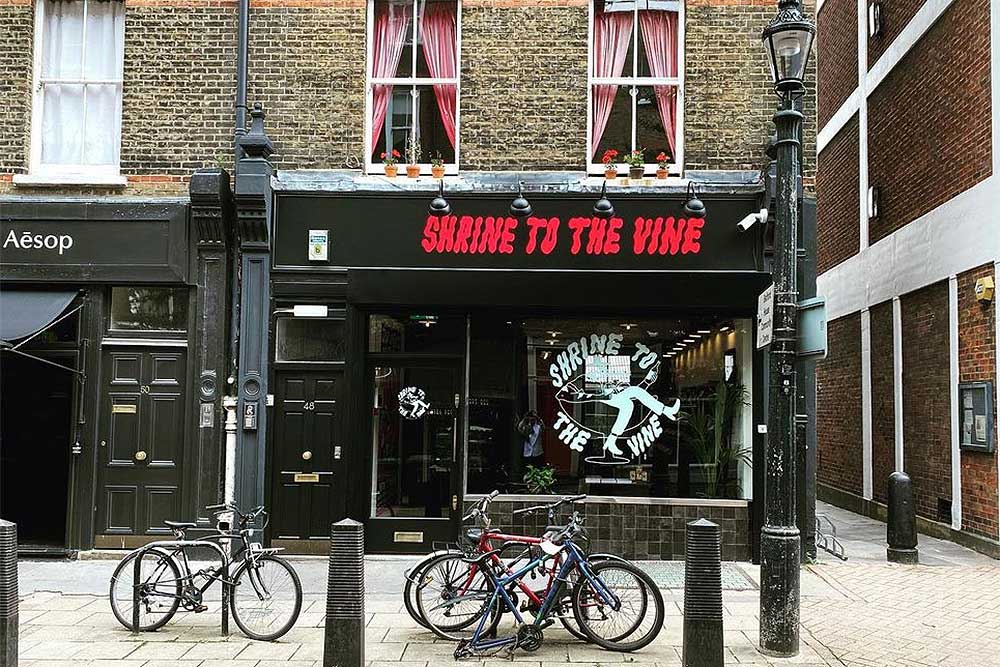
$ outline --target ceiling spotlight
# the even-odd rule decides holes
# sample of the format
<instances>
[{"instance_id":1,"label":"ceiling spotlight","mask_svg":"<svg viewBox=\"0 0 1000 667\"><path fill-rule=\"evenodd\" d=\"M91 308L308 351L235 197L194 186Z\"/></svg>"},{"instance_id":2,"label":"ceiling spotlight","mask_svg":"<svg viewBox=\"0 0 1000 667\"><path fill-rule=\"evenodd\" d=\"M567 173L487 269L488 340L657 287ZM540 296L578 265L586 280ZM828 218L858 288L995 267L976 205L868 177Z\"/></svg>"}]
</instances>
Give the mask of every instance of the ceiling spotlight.
<instances>
[{"instance_id":1,"label":"ceiling spotlight","mask_svg":"<svg viewBox=\"0 0 1000 667\"><path fill-rule=\"evenodd\" d=\"M648 331L647 329L647 335L651 337L656 337L660 334L659 333L658 331Z\"/></svg>"},{"instance_id":2,"label":"ceiling spotlight","mask_svg":"<svg viewBox=\"0 0 1000 667\"><path fill-rule=\"evenodd\" d=\"M691 338L698 339L702 337L700 333L693 333L689 335Z\"/></svg>"},{"instance_id":3,"label":"ceiling spotlight","mask_svg":"<svg viewBox=\"0 0 1000 667\"><path fill-rule=\"evenodd\" d=\"M626 331L630 331L632 327L633 328L637 325L633 323L622 323L620 326L624 328Z\"/></svg>"},{"instance_id":4,"label":"ceiling spotlight","mask_svg":"<svg viewBox=\"0 0 1000 667\"><path fill-rule=\"evenodd\" d=\"M523 182L518 181L517 195L510 205L510 211L511 215L517 218L523 218L532 215L532 208L529 202L524 197L522 193Z\"/></svg>"},{"instance_id":5,"label":"ceiling spotlight","mask_svg":"<svg viewBox=\"0 0 1000 667\"><path fill-rule=\"evenodd\" d=\"M671 349L674 351L681 351L685 348L682 346L678 345Z\"/></svg>"},{"instance_id":6,"label":"ceiling spotlight","mask_svg":"<svg viewBox=\"0 0 1000 667\"><path fill-rule=\"evenodd\" d=\"M436 216L443 216L450 215L451 211L450 203L444 198L443 180L439 182L439 194L434 198L430 204L429 209L430 214Z\"/></svg>"},{"instance_id":7,"label":"ceiling spotlight","mask_svg":"<svg viewBox=\"0 0 1000 667\"><path fill-rule=\"evenodd\" d=\"M700 334L707 334L711 333L711 330L705 329L704 329L697 330L697 333Z\"/></svg>"},{"instance_id":8,"label":"ceiling spotlight","mask_svg":"<svg viewBox=\"0 0 1000 667\"><path fill-rule=\"evenodd\" d=\"M727 325L725 326L720 327L720 332L726 332L730 331L731 327Z\"/></svg>"},{"instance_id":9,"label":"ceiling spotlight","mask_svg":"<svg viewBox=\"0 0 1000 667\"><path fill-rule=\"evenodd\" d=\"M600 218L609 218L613 216L615 212L612 204L606 195L606 180L602 185L601 196L594 205L593 210L594 215Z\"/></svg>"},{"instance_id":10,"label":"ceiling spotlight","mask_svg":"<svg viewBox=\"0 0 1000 667\"><path fill-rule=\"evenodd\" d=\"M706 213L706 208L703 202L697 196L693 180L689 181L687 191L687 200L684 206L684 212L688 217L697 218L704 218Z\"/></svg>"},{"instance_id":11,"label":"ceiling spotlight","mask_svg":"<svg viewBox=\"0 0 1000 667\"><path fill-rule=\"evenodd\" d=\"M689 338L691 337L684 339L684 342L687 343L691 343L696 342L696 339L694 338Z\"/></svg>"},{"instance_id":12,"label":"ceiling spotlight","mask_svg":"<svg viewBox=\"0 0 1000 667\"><path fill-rule=\"evenodd\" d=\"M545 332L548 333L551 338L555 338L563 333L562 331L554 330L549 330Z\"/></svg>"}]
</instances>

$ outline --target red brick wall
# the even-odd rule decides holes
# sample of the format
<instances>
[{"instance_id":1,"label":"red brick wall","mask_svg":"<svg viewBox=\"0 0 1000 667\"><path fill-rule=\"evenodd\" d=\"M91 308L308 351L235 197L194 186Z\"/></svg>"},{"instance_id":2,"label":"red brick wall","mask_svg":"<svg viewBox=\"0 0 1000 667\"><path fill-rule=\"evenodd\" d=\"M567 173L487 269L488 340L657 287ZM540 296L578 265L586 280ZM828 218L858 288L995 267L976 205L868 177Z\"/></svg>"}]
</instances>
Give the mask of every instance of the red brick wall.
<instances>
[{"instance_id":1,"label":"red brick wall","mask_svg":"<svg viewBox=\"0 0 1000 667\"><path fill-rule=\"evenodd\" d=\"M903 438L904 470L913 480L917 514L933 520L950 521L950 516L938 517L938 498L951 499L950 373L949 364L948 281L942 281L901 297L903 372Z\"/></svg>"},{"instance_id":2,"label":"red brick wall","mask_svg":"<svg viewBox=\"0 0 1000 667\"><path fill-rule=\"evenodd\" d=\"M817 17L817 42L815 49L817 63L818 117L820 128L824 125L856 88L858 82L857 13L855 0L826 0Z\"/></svg>"},{"instance_id":3,"label":"red brick wall","mask_svg":"<svg viewBox=\"0 0 1000 667\"><path fill-rule=\"evenodd\" d=\"M818 156L817 189L817 271L821 273L856 254L859 249L859 139L858 117L856 113Z\"/></svg>"},{"instance_id":4,"label":"red brick wall","mask_svg":"<svg viewBox=\"0 0 1000 667\"><path fill-rule=\"evenodd\" d=\"M870 242L873 243L981 181L991 174L991 119L989 0L956 0L869 98L869 182L881 190L881 215L870 223Z\"/></svg>"},{"instance_id":5,"label":"red brick wall","mask_svg":"<svg viewBox=\"0 0 1000 667\"><path fill-rule=\"evenodd\" d=\"M892 300L870 307L871 343L872 432L872 444L873 498L879 502L887 503L888 476L895 470L895 425L893 359L893 325Z\"/></svg>"},{"instance_id":6,"label":"red brick wall","mask_svg":"<svg viewBox=\"0 0 1000 667\"><path fill-rule=\"evenodd\" d=\"M817 363L817 476L819 483L858 495L862 494L861 368L860 313L856 313L828 322L828 356Z\"/></svg>"},{"instance_id":7,"label":"red brick wall","mask_svg":"<svg viewBox=\"0 0 1000 667\"><path fill-rule=\"evenodd\" d=\"M959 339L959 373L961 382L976 381L996 381L995 302L984 308L975 298L974 287L977 278L994 275L993 265L989 264L958 275ZM996 452L991 454L962 450L961 455L963 529L993 539L998 539L998 473ZM996 438L996 414L994 405L994 438Z\"/></svg>"},{"instance_id":8,"label":"red brick wall","mask_svg":"<svg viewBox=\"0 0 1000 667\"><path fill-rule=\"evenodd\" d=\"M882 2L881 14L883 27L881 35L868 38L867 52L868 56L868 68L870 69L893 41L904 30L906 26L926 0L889 0ZM863 1L867 9L868 0Z\"/></svg>"}]
</instances>

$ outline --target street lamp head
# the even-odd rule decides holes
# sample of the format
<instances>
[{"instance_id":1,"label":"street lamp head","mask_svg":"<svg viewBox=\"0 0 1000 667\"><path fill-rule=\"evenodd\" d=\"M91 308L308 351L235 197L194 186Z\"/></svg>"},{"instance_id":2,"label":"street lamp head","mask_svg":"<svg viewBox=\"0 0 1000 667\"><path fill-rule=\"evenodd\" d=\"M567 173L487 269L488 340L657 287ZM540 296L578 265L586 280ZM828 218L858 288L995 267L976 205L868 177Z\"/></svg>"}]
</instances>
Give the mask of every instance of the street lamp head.
<instances>
[{"instance_id":1,"label":"street lamp head","mask_svg":"<svg viewBox=\"0 0 1000 667\"><path fill-rule=\"evenodd\" d=\"M800 92L803 88L803 81L815 32L815 25L803 15L797 0L781 0L777 15L764 30L762 36L763 44L768 57L775 89L780 93L791 93Z\"/></svg>"},{"instance_id":2,"label":"street lamp head","mask_svg":"<svg viewBox=\"0 0 1000 667\"><path fill-rule=\"evenodd\" d=\"M529 202L523 195L523 182L518 183L517 195L510 205L510 211L511 215L517 218L523 218L532 215L532 208Z\"/></svg>"},{"instance_id":3,"label":"street lamp head","mask_svg":"<svg viewBox=\"0 0 1000 667\"><path fill-rule=\"evenodd\" d=\"M698 197L693 182L689 182L687 190L687 200L684 205L684 213L690 218L704 218L706 214L706 208L704 204Z\"/></svg>"}]
</instances>

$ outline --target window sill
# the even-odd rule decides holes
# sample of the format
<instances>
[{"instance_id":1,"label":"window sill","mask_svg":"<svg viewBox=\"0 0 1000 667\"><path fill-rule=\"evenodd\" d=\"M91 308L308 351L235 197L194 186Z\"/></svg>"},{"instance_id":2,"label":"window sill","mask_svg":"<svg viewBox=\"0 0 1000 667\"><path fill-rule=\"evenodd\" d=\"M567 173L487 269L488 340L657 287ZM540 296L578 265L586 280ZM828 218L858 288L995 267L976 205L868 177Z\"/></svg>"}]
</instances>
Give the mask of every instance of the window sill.
<instances>
[{"instance_id":1,"label":"window sill","mask_svg":"<svg viewBox=\"0 0 1000 667\"><path fill-rule=\"evenodd\" d=\"M630 179L626 172L623 176L620 172L619 176L613 179L608 179L602 175L588 175L585 180L586 185L600 186L606 183L609 188L614 187L669 187L686 186L689 180L677 175L671 174L665 179L660 179L653 175L647 175L640 179Z\"/></svg>"},{"instance_id":2,"label":"window sill","mask_svg":"<svg viewBox=\"0 0 1000 667\"><path fill-rule=\"evenodd\" d=\"M99 174L93 175L82 174L52 175L26 174L14 174L13 179L14 186L49 187L76 186L87 186L117 188L125 187L127 183L127 177L120 175L103 175Z\"/></svg>"}]
</instances>

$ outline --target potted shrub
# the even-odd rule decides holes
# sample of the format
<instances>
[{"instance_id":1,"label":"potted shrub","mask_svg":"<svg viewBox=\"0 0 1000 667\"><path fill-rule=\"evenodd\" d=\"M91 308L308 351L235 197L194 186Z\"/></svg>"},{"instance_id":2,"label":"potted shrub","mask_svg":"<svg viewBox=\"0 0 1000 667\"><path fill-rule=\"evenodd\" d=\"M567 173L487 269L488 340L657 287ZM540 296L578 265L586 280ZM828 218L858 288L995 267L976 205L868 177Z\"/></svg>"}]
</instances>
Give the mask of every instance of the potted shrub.
<instances>
[{"instance_id":1,"label":"potted shrub","mask_svg":"<svg viewBox=\"0 0 1000 667\"><path fill-rule=\"evenodd\" d=\"M632 180L641 180L645 171L645 165L643 153L643 149L641 147L630 152L624 157L624 161L629 165L629 178Z\"/></svg>"},{"instance_id":2,"label":"potted shrub","mask_svg":"<svg viewBox=\"0 0 1000 667\"><path fill-rule=\"evenodd\" d=\"M554 469L551 466L545 465L539 467L527 465L524 475L524 480L529 494L552 494L554 485L556 481Z\"/></svg>"},{"instance_id":3,"label":"potted shrub","mask_svg":"<svg viewBox=\"0 0 1000 667\"><path fill-rule=\"evenodd\" d=\"M380 156L384 164L385 175L390 178L396 178L398 171L398 160L401 156L398 150L392 149L390 153L382 152Z\"/></svg>"},{"instance_id":4,"label":"potted shrub","mask_svg":"<svg viewBox=\"0 0 1000 667\"><path fill-rule=\"evenodd\" d=\"M605 175L606 179L615 179L617 176L617 166L616 159L620 153L615 149L607 149L602 156L601 160L604 165Z\"/></svg>"},{"instance_id":5,"label":"potted shrub","mask_svg":"<svg viewBox=\"0 0 1000 667\"><path fill-rule=\"evenodd\" d=\"M407 139L406 144L406 150L408 162L406 168L407 178L417 178L420 174L419 160L421 153L417 139L415 134L410 134Z\"/></svg>"},{"instance_id":6,"label":"potted shrub","mask_svg":"<svg viewBox=\"0 0 1000 667\"><path fill-rule=\"evenodd\" d=\"M432 176L439 179L444 177L445 169L443 161L443 158L439 152L435 152L434 156L431 159Z\"/></svg>"},{"instance_id":7,"label":"potted shrub","mask_svg":"<svg viewBox=\"0 0 1000 667\"><path fill-rule=\"evenodd\" d=\"M656 175L657 179L666 179L669 173L668 168L670 158L664 152L660 152L656 157L657 165Z\"/></svg>"}]
</instances>

